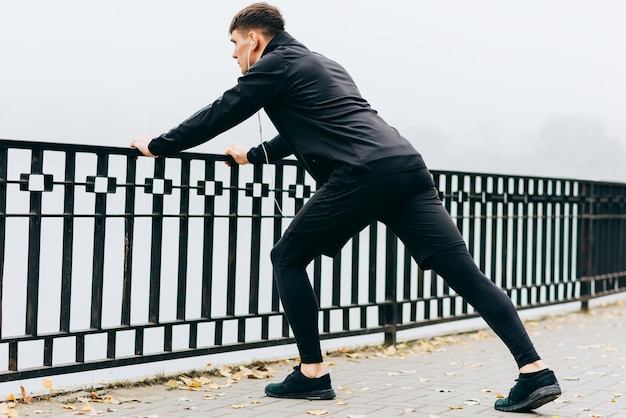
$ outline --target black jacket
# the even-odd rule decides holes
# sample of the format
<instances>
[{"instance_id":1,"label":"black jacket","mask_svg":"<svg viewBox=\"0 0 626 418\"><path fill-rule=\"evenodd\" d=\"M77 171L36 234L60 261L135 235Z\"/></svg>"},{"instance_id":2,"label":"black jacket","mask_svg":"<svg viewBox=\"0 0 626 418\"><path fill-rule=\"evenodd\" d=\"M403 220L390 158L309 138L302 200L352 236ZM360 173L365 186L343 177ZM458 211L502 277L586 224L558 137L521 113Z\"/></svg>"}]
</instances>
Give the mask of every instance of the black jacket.
<instances>
[{"instance_id":1,"label":"black jacket","mask_svg":"<svg viewBox=\"0 0 626 418\"><path fill-rule=\"evenodd\" d=\"M261 58L238 80L238 84L213 103L195 114L175 128L151 141L149 148L154 155L167 155L205 142L245 120L263 107L280 134L265 144L269 162L294 154L317 181L325 182L332 172L348 175L376 175L426 167L421 156L410 143L384 121L361 96L355 84L345 69L333 61L310 51L286 32L281 32L272 39L265 49ZM267 162L260 144L248 152L248 160L255 164Z\"/></svg>"}]
</instances>

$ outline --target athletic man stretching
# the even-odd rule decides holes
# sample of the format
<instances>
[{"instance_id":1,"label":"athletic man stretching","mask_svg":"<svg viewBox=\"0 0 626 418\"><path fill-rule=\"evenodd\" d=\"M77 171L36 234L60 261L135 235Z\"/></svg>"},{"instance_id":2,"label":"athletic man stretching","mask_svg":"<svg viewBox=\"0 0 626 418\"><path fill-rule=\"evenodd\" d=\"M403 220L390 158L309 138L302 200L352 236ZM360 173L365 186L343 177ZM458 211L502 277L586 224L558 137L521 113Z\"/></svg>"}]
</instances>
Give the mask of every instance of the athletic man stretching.
<instances>
[{"instance_id":1,"label":"athletic man stretching","mask_svg":"<svg viewBox=\"0 0 626 418\"><path fill-rule=\"evenodd\" d=\"M235 143L226 152L239 164L260 164L272 162L293 154L322 186L297 214L271 252L274 273L285 313L297 341L301 362L283 382L268 385L265 390L268 396L289 398L330 399L335 396L328 373L323 366L318 327L318 303L306 273L306 266L321 254L333 257L349 239L375 220L381 221L399 237L422 269L432 269L476 309L509 348L519 368L519 379L507 398L496 401L495 408L504 411L529 411L557 398L561 392L554 373L546 367L535 350L510 299L477 268L457 228L441 203L430 174L421 156L407 140L385 122L361 95L348 73L337 63L309 50L285 31L283 17L277 9L265 3L256 3L237 13L230 25L231 40L234 44L233 58L237 59L243 75L235 86L214 102L168 132L156 138L139 136L130 143L147 156L164 156L201 144L247 119L263 107L279 133L275 138L249 150Z\"/></svg>"}]
</instances>

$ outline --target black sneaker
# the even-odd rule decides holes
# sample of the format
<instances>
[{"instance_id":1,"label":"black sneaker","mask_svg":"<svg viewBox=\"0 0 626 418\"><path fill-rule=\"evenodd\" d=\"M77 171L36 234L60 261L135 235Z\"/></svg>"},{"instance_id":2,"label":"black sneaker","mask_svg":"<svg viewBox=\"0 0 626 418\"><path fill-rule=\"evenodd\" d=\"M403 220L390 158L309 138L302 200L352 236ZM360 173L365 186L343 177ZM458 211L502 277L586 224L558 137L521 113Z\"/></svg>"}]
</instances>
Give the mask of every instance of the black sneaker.
<instances>
[{"instance_id":1,"label":"black sneaker","mask_svg":"<svg viewBox=\"0 0 626 418\"><path fill-rule=\"evenodd\" d=\"M293 372L287 376L283 382L270 384L266 386L265 391L266 395L272 397L297 399L320 400L327 400L332 399L336 396L331 384L330 375L327 374L318 378L309 378L302 374L300 370L300 366L295 366Z\"/></svg>"},{"instance_id":2,"label":"black sneaker","mask_svg":"<svg viewBox=\"0 0 626 418\"><path fill-rule=\"evenodd\" d=\"M535 373L525 374L520 374L516 384L511 390L507 398L496 400L494 407L497 410L508 412L527 412L535 409L557 398L561 395L561 390L553 371L546 369Z\"/></svg>"}]
</instances>

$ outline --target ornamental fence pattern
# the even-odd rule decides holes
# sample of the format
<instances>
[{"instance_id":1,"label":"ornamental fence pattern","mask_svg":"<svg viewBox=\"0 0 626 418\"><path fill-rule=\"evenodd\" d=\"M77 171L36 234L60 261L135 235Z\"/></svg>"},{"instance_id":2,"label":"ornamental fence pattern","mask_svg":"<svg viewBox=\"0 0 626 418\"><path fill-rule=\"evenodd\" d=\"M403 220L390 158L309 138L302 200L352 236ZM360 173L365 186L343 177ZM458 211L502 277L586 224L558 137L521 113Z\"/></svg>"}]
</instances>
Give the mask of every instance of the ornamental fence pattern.
<instances>
[{"instance_id":1,"label":"ornamental fence pattern","mask_svg":"<svg viewBox=\"0 0 626 418\"><path fill-rule=\"evenodd\" d=\"M292 343L294 339L283 314L272 275L269 252L292 218L318 187L297 162L288 160L267 166L226 166L226 156L186 153L160 159L139 158L136 150L106 147L0 140L0 381L5 381ZM432 171L444 205L455 220L479 266L521 309L577 301L586 309L591 298L626 290L626 184L495 174ZM374 223L350 240L336 258L318 257L308 269L320 306L321 339L381 333L387 344L395 344L398 331L477 315L471 307L431 271L421 271L397 238L381 224Z\"/></svg>"}]
</instances>

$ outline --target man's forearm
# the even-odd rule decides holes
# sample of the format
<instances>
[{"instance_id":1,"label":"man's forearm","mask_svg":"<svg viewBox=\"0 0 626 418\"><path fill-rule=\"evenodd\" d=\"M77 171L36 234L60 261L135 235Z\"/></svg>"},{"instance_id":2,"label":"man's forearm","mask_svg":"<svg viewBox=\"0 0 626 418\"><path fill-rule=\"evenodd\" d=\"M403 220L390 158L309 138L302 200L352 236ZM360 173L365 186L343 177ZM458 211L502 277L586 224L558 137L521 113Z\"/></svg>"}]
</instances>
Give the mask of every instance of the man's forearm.
<instances>
[{"instance_id":1,"label":"man's forearm","mask_svg":"<svg viewBox=\"0 0 626 418\"><path fill-rule=\"evenodd\" d=\"M213 108L212 104L196 113L171 130L153 139L148 146L151 153L155 155L167 155L187 149L207 141L228 128L219 129L222 127L215 123L217 110Z\"/></svg>"}]
</instances>

